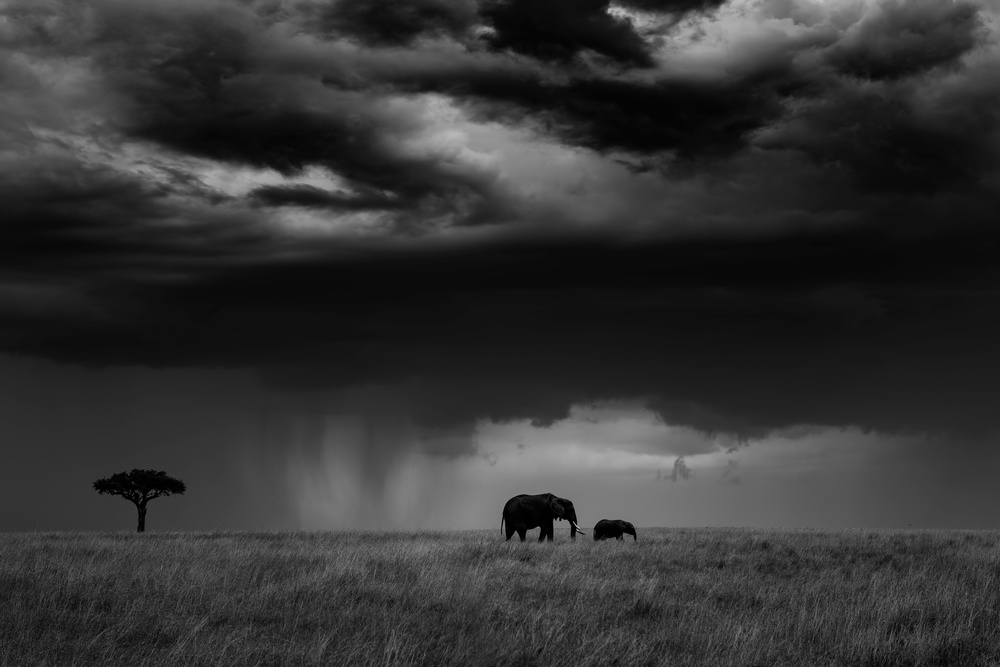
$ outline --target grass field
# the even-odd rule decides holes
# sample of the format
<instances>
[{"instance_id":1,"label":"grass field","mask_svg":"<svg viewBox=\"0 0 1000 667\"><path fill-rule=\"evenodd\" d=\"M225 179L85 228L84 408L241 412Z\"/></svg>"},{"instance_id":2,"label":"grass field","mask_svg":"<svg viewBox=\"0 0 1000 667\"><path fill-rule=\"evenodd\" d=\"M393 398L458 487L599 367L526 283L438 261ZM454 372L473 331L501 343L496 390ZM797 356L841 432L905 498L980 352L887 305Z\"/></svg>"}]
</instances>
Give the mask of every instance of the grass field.
<instances>
[{"instance_id":1,"label":"grass field","mask_svg":"<svg viewBox=\"0 0 1000 667\"><path fill-rule=\"evenodd\" d=\"M733 529L639 529L640 542L596 542L557 534L556 543L504 542L498 530L455 532L189 533L106 534L54 533L0 535L0 665L115 665L174 664L223 665L760 665L1000 665L1000 532L899 531L798 531Z\"/></svg>"}]
</instances>

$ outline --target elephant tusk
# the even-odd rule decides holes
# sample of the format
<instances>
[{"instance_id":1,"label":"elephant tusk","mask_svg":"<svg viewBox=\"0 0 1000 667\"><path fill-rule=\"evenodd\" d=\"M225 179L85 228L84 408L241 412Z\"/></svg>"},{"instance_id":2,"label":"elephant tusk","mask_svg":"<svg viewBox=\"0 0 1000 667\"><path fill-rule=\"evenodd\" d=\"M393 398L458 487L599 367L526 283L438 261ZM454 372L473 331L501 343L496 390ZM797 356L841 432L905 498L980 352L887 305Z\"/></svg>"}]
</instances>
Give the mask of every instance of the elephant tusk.
<instances>
[{"instance_id":1,"label":"elephant tusk","mask_svg":"<svg viewBox=\"0 0 1000 667\"><path fill-rule=\"evenodd\" d=\"M572 523L573 527L577 530L576 531L582 534L586 534L586 532L582 529L575 523Z\"/></svg>"}]
</instances>

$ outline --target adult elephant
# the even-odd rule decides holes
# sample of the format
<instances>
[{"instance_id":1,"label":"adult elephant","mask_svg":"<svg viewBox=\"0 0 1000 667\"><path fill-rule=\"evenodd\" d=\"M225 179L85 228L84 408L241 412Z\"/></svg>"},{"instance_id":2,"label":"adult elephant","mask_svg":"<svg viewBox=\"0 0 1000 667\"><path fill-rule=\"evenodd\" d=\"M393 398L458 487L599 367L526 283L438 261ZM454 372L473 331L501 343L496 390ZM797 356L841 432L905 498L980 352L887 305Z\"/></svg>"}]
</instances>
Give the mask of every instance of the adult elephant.
<instances>
[{"instance_id":1,"label":"adult elephant","mask_svg":"<svg viewBox=\"0 0 1000 667\"><path fill-rule=\"evenodd\" d=\"M613 537L620 541L624 539L624 534L632 534L636 542L637 536L635 528L632 523L620 519L612 520L602 519L594 526L593 531L594 541L603 540Z\"/></svg>"},{"instance_id":2,"label":"adult elephant","mask_svg":"<svg viewBox=\"0 0 1000 667\"><path fill-rule=\"evenodd\" d=\"M575 509L571 501L551 494L529 495L514 496L504 506L501 525L502 533L506 523L506 540L510 540L515 531L519 536L521 541L525 541L526 531L538 527L540 528L539 541L553 540L555 519L568 521L571 527L570 538L575 539L576 533L586 534L578 525Z\"/></svg>"}]
</instances>

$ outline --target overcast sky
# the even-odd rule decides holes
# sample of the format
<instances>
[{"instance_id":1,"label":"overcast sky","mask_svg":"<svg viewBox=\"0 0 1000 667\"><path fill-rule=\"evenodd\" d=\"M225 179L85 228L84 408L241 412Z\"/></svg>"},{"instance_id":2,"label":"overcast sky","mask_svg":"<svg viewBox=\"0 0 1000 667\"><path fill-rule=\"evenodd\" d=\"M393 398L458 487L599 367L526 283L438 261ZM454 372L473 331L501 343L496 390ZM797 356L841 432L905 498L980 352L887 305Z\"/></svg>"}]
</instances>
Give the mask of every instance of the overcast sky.
<instances>
[{"instance_id":1,"label":"overcast sky","mask_svg":"<svg viewBox=\"0 0 1000 667\"><path fill-rule=\"evenodd\" d=\"M151 503L148 529L497 528L506 498L521 493L553 493L574 500L582 527L619 517L641 526L1000 527L1000 8L986 0L0 0L0 530L131 530L136 512L128 502L94 493L93 480L135 467L160 469L187 482L188 494Z\"/></svg>"}]
</instances>

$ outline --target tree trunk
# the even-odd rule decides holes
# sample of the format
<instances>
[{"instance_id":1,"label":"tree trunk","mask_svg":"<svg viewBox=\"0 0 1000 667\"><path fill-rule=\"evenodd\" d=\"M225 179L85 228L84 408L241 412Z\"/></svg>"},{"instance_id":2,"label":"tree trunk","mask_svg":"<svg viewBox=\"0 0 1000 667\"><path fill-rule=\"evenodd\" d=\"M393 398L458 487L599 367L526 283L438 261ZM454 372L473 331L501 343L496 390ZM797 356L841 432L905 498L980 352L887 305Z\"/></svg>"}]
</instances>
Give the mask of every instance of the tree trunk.
<instances>
[{"instance_id":1,"label":"tree trunk","mask_svg":"<svg viewBox=\"0 0 1000 667\"><path fill-rule=\"evenodd\" d=\"M145 531L145 526L146 508L145 504L140 504L142 505L137 505L138 513L138 521L137 532L141 533Z\"/></svg>"}]
</instances>

